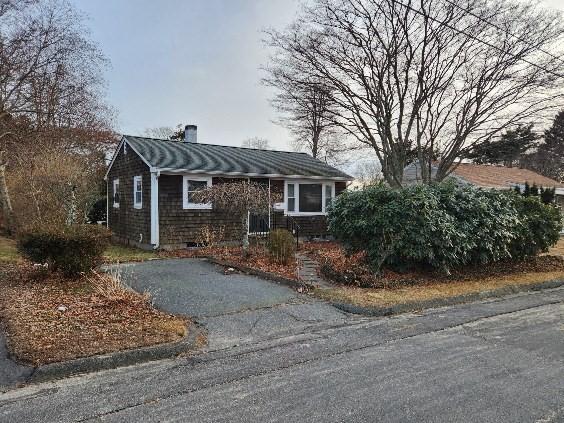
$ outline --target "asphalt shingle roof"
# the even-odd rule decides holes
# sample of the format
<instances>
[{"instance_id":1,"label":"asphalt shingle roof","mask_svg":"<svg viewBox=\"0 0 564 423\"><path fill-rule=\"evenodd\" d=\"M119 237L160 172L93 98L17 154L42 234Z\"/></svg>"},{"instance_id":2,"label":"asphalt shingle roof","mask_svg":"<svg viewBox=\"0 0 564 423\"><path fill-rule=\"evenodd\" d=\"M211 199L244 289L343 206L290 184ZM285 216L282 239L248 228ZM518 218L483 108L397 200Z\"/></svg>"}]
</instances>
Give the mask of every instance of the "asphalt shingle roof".
<instances>
[{"instance_id":1,"label":"asphalt shingle roof","mask_svg":"<svg viewBox=\"0 0 564 423\"><path fill-rule=\"evenodd\" d=\"M206 173L273 175L341 178L351 180L354 179L345 173L314 158L305 153L265 150L209 144L183 142L140 137L125 135L125 139L151 166L161 169L182 170Z\"/></svg>"},{"instance_id":2,"label":"asphalt shingle roof","mask_svg":"<svg viewBox=\"0 0 564 423\"><path fill-rule=\"evenodd\" d=\"M480 165L472 163L460 163L450 175L463 182L486 188L498 188L502 189L511 188L516 185L521 185L527 183L545 187L564 188L564 184L529 170L516 167L511 168L502 166L490 165ZM413 163L404 168L404 182L408 184L421 182L421 171L419 163ZM433 165L431 170L433 177L437 171L437 167Z\"/></svg>"}]
</instances>

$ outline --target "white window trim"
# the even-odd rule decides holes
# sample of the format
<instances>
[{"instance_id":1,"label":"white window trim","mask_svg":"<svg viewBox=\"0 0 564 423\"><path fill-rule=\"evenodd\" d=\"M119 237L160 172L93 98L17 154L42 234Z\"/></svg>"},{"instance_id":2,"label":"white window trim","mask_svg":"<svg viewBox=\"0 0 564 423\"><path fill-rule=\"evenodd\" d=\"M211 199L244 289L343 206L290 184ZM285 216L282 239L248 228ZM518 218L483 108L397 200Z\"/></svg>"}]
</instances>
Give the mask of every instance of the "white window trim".
<instances>
[{"instance_id":1,"label":"white window trim","mask_svg":"<svg viewBox=\"0 0 564 423\"><path fill-rule=\"evenodd\" d=\"M289 216L314 216L327 215L325 203L326 203L326 197L325 186L330 184L332 192L332 198L335 198L335 181L319 180L285 180L284 187L284 213ZM300 184L313 184L322 186L322 212L299 212L299 188ZM288 184L294 184L295 211L288 211Z\"/></svg>"},{"instance_id":2,"label":"white window trim","mask_svg":"<svg viewBox=\"0 0 564 423\"><path fill-rule=\"evenodd\" d=\"M133 198L134 208L137 209L142 209L142 205L143 201L142 202L143 194L143 182L142 177L143 176L139 175L133 177ZM136 189L138 180L139 181L141 182L141 201L137 203Z\"/></svg>"},{"instance_id":3,"label":"white window trim","mask_svg":"<svg viewBox=\"0 0 564 423\"><path fill-rule=\"evenodd\" d=\"M116 203L115 198L116 191L116 187L117 187L117 191L119 195L119 178L115 178L113 181L112 188L112 197L113 207L115 208L119 208L119 202Z\"/></svg>"},{"instance_id":4,"label":"white window trim","mask_svg":"<svg viewBox=\"0 0 564 423\"><path fill-rule=\"evenodd\" d=\"M188 202L188 185L187 181L205 181L207 184L207 188L211 187L212 183L212 177L206 177L187 175L183 175L183 209L208 210L212 209L212 203L192 203Z\"/></svg>"}]
</instances>

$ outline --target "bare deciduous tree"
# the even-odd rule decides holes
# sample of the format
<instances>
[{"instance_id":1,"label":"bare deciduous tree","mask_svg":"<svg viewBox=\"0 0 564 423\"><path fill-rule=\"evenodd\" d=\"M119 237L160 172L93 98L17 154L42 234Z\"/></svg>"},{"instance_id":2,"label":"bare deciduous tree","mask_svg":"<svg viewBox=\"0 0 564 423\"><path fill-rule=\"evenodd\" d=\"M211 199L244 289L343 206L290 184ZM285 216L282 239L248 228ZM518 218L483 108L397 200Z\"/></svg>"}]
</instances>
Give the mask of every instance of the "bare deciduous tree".
<instances>
[{"instance_id":1,"label":"bare deciduous tree","mask_svg":"<svg viewBox=\"0 0 564 423\"><path fill-rule=\"evenodd\" d=\"M461 3L450 0L315 0L312 5L305 6L297 21L284 31L271 31L268 42L287 63L300 63L301 81L313 81L326 87L335 106L334 119L342 129L360 142L373 148L381 163L384 177L391 186L402 186L403 169L415 151L418 160L422 165L422 180L432 182L431 164L436 158L438 169L435 179L441 180L453 171L465 151L507 127L547 112L562 99L562 62L544 52L551 50L557 57L556 44L564 33L564 26L560 14L540 9L534 4L505 0L467 0Z\"/></svg>"},{"instance_id":2,"label":"bare deciduous tree","mask_svg":"<svg viewBox=\"0 0 564 423\"><path fill-rule=\"evenodd\" d=\"M340 154L348 149L344 142L345 134L339 130L333 119L333 110L335 106L329 87L318 81L312 80L303 68L304 62L297 62L291 57L275 49L268 65L263 70L268 74L262 81L265 85L274 88L275 94L270 102L280 117L274 122L290 130L293 138L291 143L294 150L299 151L305 150L315 158L334 163ZM272 37L273 32L266 32L268 36ZM277 46L267 41L272 46Z\"/></svg>"},{"instance_id":3,"label":"bare deciduous tree","mask_svg":"<svg viewBox=\"0 0 564 423\"><path fill-rule=\"evenodd\" d=\"M146 128L145 131L145 135L149 137L160 139L179 140L183 139L184 135L184 127L181 123L175 126L177 127L161 126L162 127Z\"/></svg>"},{"instance_id":4,"label":"bare deciduous tree","mask_svg":"<svg viewBox=\"0 0 564 423\"><path fill-rule=\"evenodd\" d=\"M268 139L265 138L255 137L244 139L241 145L242 147L266 150L270 148L270 144Z\"/></svg>"},{"instance_id":5,"label":"bare deciduous tree","mask_svg":"<svg viewBox=\"0 0 564 423\"><path fill-rule=\"evenodd\" d=\"M81 162L91 167L101 168L105 165L103 156L116 140L111 129L113 111L104 104L104 83L101 71L107 62L95 44L90 41L87 30L82 26L82 18L69 3L63 0L26 0L20 1L3 1L0 5L0 151L4 153L1 165L6 169L6 179L34 161L34 157L50 153L90 158ZM0 193L4 212L10 208L5 205L10 203L6 181L0 173ZM15 220L5 216L9 222Z\"/></svg>"},{"instance_id":6,"label":"bare deciduous tree","mask_svg":"<svg viewBox=\"0 0 564 423\"><path fill-rule=\"evenodd\" d=\"M277 196L270 193L268 186L252 182L243 181L227 182L214 185L195 194L195 200L204 203L211 203L215 209L229 213L234 217L241 220L243 256L247 256L249 247L248 231L249 219L249 214L267 214L273 204L280 200Z\"/></svg>"},{"instance_id":7,"label":"bare deciduous tree","mask_svg":"<svg viewBox=\"0 0 564 423\"><path fill-rule=\"evenodd\" d=\"M357 181L364 185L371 185L383 180L380 163L376 160L366 160L358 162L354 172Z\"/></svg>"}]
</instances>

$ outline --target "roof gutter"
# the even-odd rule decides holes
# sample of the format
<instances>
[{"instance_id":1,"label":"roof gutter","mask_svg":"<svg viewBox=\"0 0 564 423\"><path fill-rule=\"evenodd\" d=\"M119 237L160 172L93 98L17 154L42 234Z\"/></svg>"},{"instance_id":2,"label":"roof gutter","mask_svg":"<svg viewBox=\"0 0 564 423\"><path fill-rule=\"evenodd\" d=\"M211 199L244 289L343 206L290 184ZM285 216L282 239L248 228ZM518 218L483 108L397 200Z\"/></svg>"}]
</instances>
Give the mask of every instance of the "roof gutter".
<instances>
[{"instance_id":1,"label":"roof gutter","mask_svg":"<svg viewBox=\"0 0 564 423\"><path fill-rule=\"evenodd\" d=\"M353 181L355 178L348 175L340 177L341 176L329 176L307 175L295 175L273 174L250 173L238 172L209 171L203 170L179 169L173 168L150 168L155 169L164 174L194 174L199 175L222 176L237 176L250 177L269 178L292 179L301 179L341 181Z\"/></svg>"}]
</instances>

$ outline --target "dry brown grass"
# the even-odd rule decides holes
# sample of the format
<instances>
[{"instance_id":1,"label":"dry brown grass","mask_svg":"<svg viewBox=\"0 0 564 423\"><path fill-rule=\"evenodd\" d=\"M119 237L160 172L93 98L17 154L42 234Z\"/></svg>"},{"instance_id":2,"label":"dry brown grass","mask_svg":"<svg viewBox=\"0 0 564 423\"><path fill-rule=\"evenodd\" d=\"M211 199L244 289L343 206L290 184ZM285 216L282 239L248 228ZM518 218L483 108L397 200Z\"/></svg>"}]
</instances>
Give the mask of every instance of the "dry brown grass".
<instances>
[{"instance_id":1,"label":"dry brown grass","mask_svg":"<svg viewBox=\"0 0 564 423\"><path fill-rule=\"evenodd\" d=\"M100 274L74 280L64 279L56 274L47 273L43 278L33 278L33 271L30 266L5 264L0 267L0 315L5 323L8 345L13 355L20 361L37 365L88 356L176 341L185 335L190 322L183 318L167 314L153 308L147 295L139 294L123 286L120 281ZM58 309L64 305L64 312Z\"/></svg>"},{"instance_id":2,"label":"dry brown grass","mask_svg":"<svg viewBox=\"0 0 564 423\"><path fill-rule=\"evenodd\" d=\"M561 237L556 245L549 250L548 254L553 255L564 256L564 238Z\"/></svg>"},{"instance_id":3,"label":"dry brown grass","mask_svg":"<svg viewBox=\"0 0 564 423\"><path fill-rule=\"evenodd\" d=\"M110 301L125 302L136 302L140 300L149 303L150 301L150 295L147 291L141 294L128 287L122 282L121 273L118 271L111 271L107 273L104 272L100 273L92 269L91 273L84 276L86 280L90 285L93 291L100 296Z\"/></svg>"},{"instance_id":4,"label":"dry brown grass","mask_svg":"<svg viewBox=\"0 0 564 423\"><path fill-rule=\"evenodd\" d=\"M314 291L314 295L327 300L344 302L367 307L385 307L405 303L452 297L483 291L493 290L513 285L526 285L551 280L564 278L564 270L557 271L517 273L483 279L448 282L429 282L424 284L392 289L373 289L342 286L331 289L319 289Z\"/></svg>"}]
</instances>

